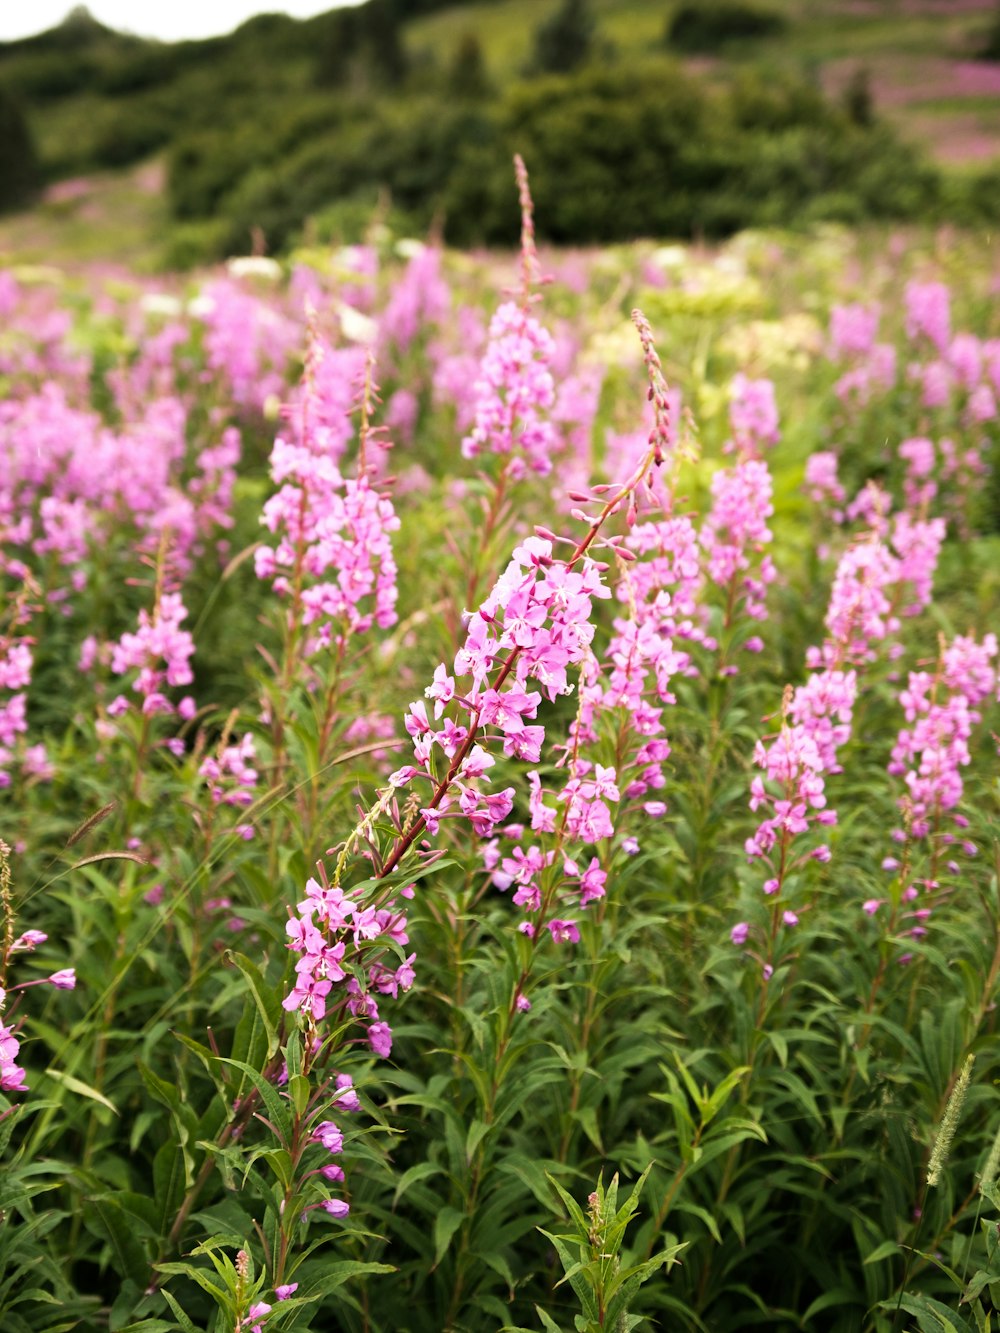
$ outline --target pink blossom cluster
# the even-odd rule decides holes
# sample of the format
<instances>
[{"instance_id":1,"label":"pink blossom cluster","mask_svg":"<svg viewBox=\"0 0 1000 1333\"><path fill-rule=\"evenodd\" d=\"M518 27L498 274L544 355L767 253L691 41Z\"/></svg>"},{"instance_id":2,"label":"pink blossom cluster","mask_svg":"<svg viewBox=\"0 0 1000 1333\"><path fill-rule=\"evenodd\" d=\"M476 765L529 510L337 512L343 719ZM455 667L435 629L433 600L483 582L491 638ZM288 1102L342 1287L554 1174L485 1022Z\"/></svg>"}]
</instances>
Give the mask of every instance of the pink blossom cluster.
<instances>
[{"instance_id":1,"label":"pink blossom cluster","mask_svg":"<svg viewBox=\"0 0 1000 1333\"><path fill-rule=\"evenodd\" d=\"M152 613L142 608L139 614L139 628L135 631L126 631L112 649L111 670L115 675L125 675L133 671L137 672L131 689L142 696L141 710L144 715L173 714L179 710L164 693L165 688L185 686L194 681L190 663L195 647L190 631L180 628L188 613L181 594L176 592L162 592ZM129 709L128 700L119 695L109 707L109 713L116 717Z\"/></svg>"},{"instance_id":2,"label":"pink blossom cluster","mask_svg":"<svg viewBox=\"0 0 1000 1333\"><path fill-rule=\"evenodd\" d=\"M310 1139L330 1158L340 1157L345 1146L343 1132L337 1122L328 1118L332 1114L354 1113L361 1109L361 1103L350 1076L346 1074L335 1074L330 1102L317 1113L318 1119L311 1129ZM346 1200L337 1196L329 1196L313 1207L319 1208L335 1219L341 1219L349 1215L350 1207ZM314 1173L328 1183L342 1183L345 1179L344 1170L338 1162L330 1160L314 1169ZM289 1298L297 1284L276 1288L276 1296L279 1301Z\"/></svg>"},{"instance_id":3,"label":"pink blossom cluster","mask_svg":"<svg viewBox=\"0 0 1000 1333\"><path fill-rule=\"evenodd\" d=\"M963 783L960 770L971 762L968 745L973 725L981 719L977 707L995 694L997 675L993 662L997 655L997 636L988 633L980 644L970 636L957 636L944 650L938 672L910 671L906 687L899 696L909 727L901 730L893 750L888 772L905 778L911 835L917 839L935 831L941 815L957 807L962 795Z\"/></svg>"},{"instance_id":4,"label":"pink blossom cluster","mask_svg":"<svg viewBox=\"0 0 1000 1333\"><path fill-rule=\"evenodd\" d=\"M657 815L662 801L648 799L667 784L662 765L670 755L661 706L676 702L671 686L674 677L697 674L690 654L681 644L699 643L711 650L717 645L704 630L704 609L698 601L703 582L696 529L688 515L678 515L635 525L624 544L637 558L625 564L616 591L617 600L628 607L629 616L614 619L613 631L600 663L593 655L582 665L579 710L570 734L575 746L597 744L601 717L620 709L628 725L620 732L619 765L626 800L648 802L654 807L645 813Z\"/></svg>"},{"instance_id":5,"label":"pink blossom cluster","mask_svg":"<svg viewBox=\"0 0 1000 1333\"><path fill-rule=\"evenodd\" d=\"M396 567L390 535L399 525L391 500L373 486L368 474L346 478L329 458L278 438L271 455L271 476L280 489L264 505L262 523L279 539L276 547L261 545L254 554L257 576L272 580L275 591L300 603L302 624L313 628L312 651L346 642L350 635L367 631L373 623L384 629L396 622Z\"/></svg>"},{"instance_id":6,"label":"pink blossom cluster","mask_svg":"<svg viewBox=\"0 0 1000 1333\"><path fill-rule=\"evenodd\" d=\"M603 366L586 365L560 375L551 417L559 432L565 448L559 467L559 483L553 497L557 503L561 503L569 492L586 488L594 469L593 448L593 434L604 375Z\"/></svg>"},{"instance_id":7,"label":"pink blossom cluster","mask_svg":"<svg viewBox=\"0 0 1000 1333\"><path fill-rule=\"evenodd\" d=\"M121 533L139 533L139 546L152 553L168 533L175 567L183 571L215 531L232 525L229 512L240 448L239 434L232 428L221 428L218 443L205 445L189 467L188 412L181 399L173 395L144 401L120 429L111 429L93 412L70 405L62 385L51 383L24 400L0 404L0 462L5 477L0 490L0 519L7 540L24 548L25 556L53 558L69 570L69 585L79 591L86 581L84 561L93 543ZM48 600L62 600L67 591L52 585ZM3 515L17 513L17 526L6 527Z\"/></svg>"},{"instance_id":8,"label":"pink blossom cluster","mask_svg":"<svg viewBox=\"0 0 1000 1333\"><path fill-rule=\"evenodd\" d=\"M875 347L881 313L878 306L859 303L833 304L830 314L829 346L831 356L837 360L852 356L866 357Z\"/></svg>"},{"instance_id":9,"label":"pink blossom cluster","mask_svg":"<svg viewBox=\"0 0 1000 1333\"><path fill-rule=\"evenodd\" d=\"M439 665L425 694L434 704L433 722L422 699L410 706L405 725L414 742L414 763L397 770L389 780L398 788L420 780L432 784L431 800L420 812L432 834L442 818L451 815L469 818L476 832L485 837L508 816L513 806L514 788L488 796L480 789L495 761L489 750L491 740L500 743L506 756L538 763L545 732L535 721L543 693L550 701L570 691L568 669L586 658L593 636L592 599L611 597L596 563L585 556L576 569L553 557L553 541L533 535L522 542L486 600L469 619L465 640L455 656L451 675L444 664ZM437 752L446 771L437 777ZM541 691L527 688L532 681Z\"/></svg>"},{"instance_id":10,"label":"pink blossom cluster","mask_svg":"<svg viewBox=\"0 0 1000 1333\"><path fill-rule=\"evenodd\" d=\"M970 821L956 810L965 789L961 771L970 761L969 743L975 725L982 720L978 707L996 695L997 671L994 663L998 652L996 636L988 633L980 643L972 636L959 636L942 646L936 672L911 671L898 699L909 726L900 730L887 771L904 779L907 791L898 799L904 826L891 832L898 849L883 859L882 868L900 878L899 905L893 911L893 923L900 906L906 906L907 934L916 939L926 934L935 896L946 877L961 875L959 856L974 857L979 849L966 833ZM874 916L886 900L875 898L866 901L863 911ZM910 955L904 953L899 962L909 961ZM922 889L926 896L917 907Z\"/></svg>"},{"instance_id":11,"label":"pink blossom cluster","mask_svg":"<svg viewBox=\"0 0 1000 1333\"><path fill-rule=\"evenodd\" d=\"M898 562L886 545L873 534L849 547L840 558L835 572L825 621L828 637L822 648L811 647L807 652L807 665L817 668L834 662L856 664L871 660L874 655L874 646L898 631L900 623L894 607L892 593L898 580Z\"/></svg>"},{"instance_id":12,"label":"pink blossom cluster","mask_svg":"<svg viewBox=\"0 0 1000 1333\"><path fill-rule=\"evenodd\" d=\"M913 361L908 368L908 378L918 387L921 407L934 411L954 406L960 425L969 429L980 427L996 418L998 414L997 399L998 386L995 377L987 374L992 368L988 355L990 344L982 343L973 334L956 334L943 354L925 362Z\"/></svg>"},{"instance_id":13,"label":"pink blossom cluster","mask_svg":"<svg viewBox=\"0 0 1000 1333\"><path fill-rule=\"evenodd\" d=\"M726 621L731 624L740 608L751 620L767 619L766 591L777 575L771 557L764 550L773 538L767 522L773 513L771 476L766 464L758 459L747 459L730 468L718 471L713 478L711 488L713 504L701 527L700 540L708 559L708 578L718 587L726 591L728 598Z\"/></svg>"},{"instance_id":14,"label":"pink blossom cluster","mask_svg":"<svg viewBox=\"0 0 1000 1333\"><path fill-rule=\"evenodd\" d=\"M830 515L833 521L838 524L844 521L844 513L842 507L846 498L846 493L838 477L838 457L833 451L818 451L811 454L806 464L804 481L808 496L815 504L831 506Z\"/></svg>"},{"instance_id":15,"label":"pink blossom cluster","mask_svg":"<svg viewBox=\"0 0 1000 1333\"><path fill-rule=\"evenodd\" d=\"M470 306L461 306L456 313L456 345L451 345L442 337L431 341L428 349L432 364L432 398L436 408L453 410L457 430L465 434L476 421L479 399L478 384L481 362L487 341L487 332L481 310Z\"/></svg>"},{"instance_id":16,"label":"pink blossom cluster","mask_svg":"<svg viewBox=\"0 0 1000 1333\"><path fill-rule=\"evenodd\" d=\"M62 969L36 981L23 982L13 987L0 987L0 1091L6 1093L28 1091L25 1070L18 1064L20 1041L17 1035L20 1025L11 1019L4 1021L4 1010L12 997L35 985L50 984L61 990L73 989L76 984L75 969ZM32 952L49 938L44 932L30 928L14 938L0 956L0 975L6 980L9 969L18 954ZM0 887L3 891L3 908L7 913L10 909L7 893L9 886L9 849L0 842Z\"/></svg>"},{"instance_id":17,"label":"pink blossom cluster","mask_svg":"<svg viewBox=\"0 0 1000 1333\"><path fill-rule=\"evenodd\" d=\"M729 410L732 438L725 447L726 451L735 450L742 458L759 458L763 446L774 446L780 439L779 419L773 382L769 379L752 379L739 372L734 378L730 387L730 406Z\"/></svg>"},{"instance_id":18,"label":"pink blossom cluster","mask_svg":"<svg viewBox=\"0 0 1000 1333\"><path fill-rule=\"evenodd\" d=\"M74 321L71 311L59 305L59 292L51 287L22 285L8 268L0 273L0 319L3 323L4 337L0 344L0 374L10 382L4 393L11 399L34 393L49 380L60 382L74 402L84 402L88 396L92 357L74 344L71 335Z\"/></svg>"},{"instance_id":19,"label":"pink blossom cluster","mask_svg":"<svg viewBox=\"0 0 1000 1333\"><path fill-rule=\"evenodd\" d=\"M18 739L27 732L27 696L25 692L30 683L33 666L32 639L22 632L29 618L25 596L12 600L7 633L0 635L0 790L11 784L10 766L14 760ZM29 747L21 756L23 766L30 776L33 770L42 776L47 770L44 746Z\"/></svg>"},{"instance_id":20,"label":"pink blossom cluster","mask_svg":"<svg viewBox=\"0 0 1000 1333\"><path fill-rule=\"evenodd\" d=\"M488 344L475 385L474 425L461 444L463 457L471 459L490 452L510 459L510 473L516 480L530 470L544 476L552 470L551 457L558 444L557 432L548 417L555 403L554 381L549 365L555 351L552 336L523 306L509 301L500 306L490 323Z\"/></svg>"},{"instance_id":21,"label":"pink blossom cluster","mask_svg":"<svg viewBox=\"0 0 1000 1333\"><path fill-rule=\"evenodd\" d=\"M393 900L379 907L366 905L335 884L323 880L308 879L304 896L287 922L288 948L297 955L294 986L282 1003L287 1012L301 1011L313 1026L324 1019L332 1002L329 997L335 985L343 984L339 1005L365 1027L367 1042L376 1054L386 1058L391 1051L392 1029L380 1018L378 996L396 996L410 988L415 977L412 953L395 968L386 967L381 959L388 948L407 945L406 919ZM366 954L378 954L380 960L365 962Z\"/></svg>"},{"instance_id":22,"label":"pink blossom cluster","mask_svg":"<svg viewBox=\"0 0 1000 1333\"><path fill-rule=\"evenodd\" d=\"M892 529L891 544L898 558L896 580L900 591L896 598L902 615L916 616L929 605L932 597L933 581L940 553L946 534L946 523L943 518L915 519L905 510L895 516ZM908 590L909 600L902 601L903 590Z\"/></svg>"},{"instance_id":23,"label":"pink blossom cluster","mask_svg":"<svg viewBox=\"0 0 1000 1333\"><path fill-rule=\"evenodd\" d=\"M764 892L769 895L779 893L786 877L809 857L820 861L830 860L829 848L824 844L814 847L808 854L793 860L790 851L793 839L809 830L811 824L830 825L836 822L836 812L828 809L823 776L824 756L806 723L786 724L770 742L758 741L754 751L754 763L763 770L763 776L754 776L751 785L750 807L753 812L763 807L771 811L746 842L745 849L750 860L764 858L772 872L764 885ZM778 789L776 795L767 790L765 781ZM799 711L813 721L803 704ZM843 699L850 698L846 690Z\"/></svg>"},{"instance_id":24,"label":"pink blossom cluster","mask_svg":"<svg viewBox=\"0 0 1000 1333\"><path fill-rule=\"evenodd\" d=\"M905 326L907 337L914 341L925 337L940 352L944 351L949 341L951 328L950 293L946 284L939 282L926 282L912 281L907 284L904 295L905 309Z\"/></svg>"},{"instance_id":25,"label":"pink blossom cluster","mask_svg":"<svg viewBox=\"0 0 1000 1333\"><path fill-rule=\"evenodd\" d=\"M892 389L897 379L897 353L893 343L876 342L880 317L879 307L853 303L832 306L830 321L829 354L834 361L847 362L848 368L835 383L834 392L843 403L861 406L867 404L875 395Z\"/></svg>"},{"instance_id":26,"label":"pink blossom cluster","mask_svg":"<svg viewBox=\"0 0 1000 1333\"><path fill-rule=\"evenodd\" d=\"M198 772L208 785L213 804L224 804L239 807L245 807L253 803L253 791L257 784L256 755L254 737L247 732L239 741L223 745L216 754L206 757L200 764Z\"/></svg>"},{"instance_id":27,"label":"pink blossom cluster","mask_svg":"<svg viewBox=\"0 0 1000 1333\"><path fill-rule=\"evenodd\" d=\"M442 252L439 246L424 245L410 259L403 275L394 283L380 322L380 344L387 354L393 348L398 356L406 353L422 329L434 328L444 321L451 305L451 293L442 273Z\"/></svg>"},{"instance_id":28,"label":"pink blossom cluster","mask_svg":"<svg viewBox=\"0 0 1000 1333\"><path fill-rule=\"evenodd\" d=\"M334 347L316 330L312 330L307 353L306 371L301 382L291 393L282 414L286 423L283 438L337 464L347 451L355 432L352 415L355 405L357 387L364 377L368 352L361 346Z\"/></svg>"},{"instance_id":29,"label":"pink blossom cluster","mask_svg":"<svg viewBox=\"0 0 1000 1333\"><path fill-rule=\"evenodd\" d=\"M263 301L231 279L220 277L205 286L193 306L193 311L204 327L203 339L208 377L216 377L224 383L226 396L237 405L262 410L268 398L280 398L284 389L288 367L301 346L301 328L271 303Z\"/></svg>"},{"instance_id":30,"label":"pink blossom cluster","mask_svg":"<svg viewBox=\"0 0 1000 1333\"><path fill-rule=\"evenodd\" d=\"M905 462L907 471L904 483L904 496L907 507L913 511L926 510L937 493L937 483L933 480L936 463L936 453L933 441L925 437L914 437L902 441L898 448L899 457Z\"/></svg>"}]
</instances>

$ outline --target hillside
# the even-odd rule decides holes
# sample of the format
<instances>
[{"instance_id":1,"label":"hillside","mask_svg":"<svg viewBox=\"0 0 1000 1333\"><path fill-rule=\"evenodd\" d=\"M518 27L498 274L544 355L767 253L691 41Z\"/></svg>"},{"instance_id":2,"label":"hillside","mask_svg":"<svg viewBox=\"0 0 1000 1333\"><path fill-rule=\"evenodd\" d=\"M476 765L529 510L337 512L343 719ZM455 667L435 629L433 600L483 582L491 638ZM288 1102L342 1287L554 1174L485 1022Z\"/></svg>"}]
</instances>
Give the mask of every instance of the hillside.
<instances>
[{"instance_id":1,"label":"hillside","mask_svg":"<svg viewBox=\"0 0 1000 1333\"><path fill-rule=\"evenodd\" d=\"M224 37L167 45L112 31L78 8L55 30L0 46L0 92L21 105L49 183L118 170L160 155L167 163L168 254L181 264L259 243L280 249L312 219L312 234L356 235L377 208L393 207L403 224L422 228L441 220L458 242L506 239L495 192L506 189L512 145L576 172L581 207L553 222L552 239L570 241L622 239L621 209L601 220L601 202L621 188L632 206L625 232L718 234L806 212L816 218L947 216L974 223L992 207L992 164L1000 151L1000 63L974 58L988 46L994 15L982 0L763 0L685 4L675 0L494 0L442 5L439 0L372 0L304 21L263 13ZM655 206L638 187L644 175L674 199L670 208Z\"/></svg>"}]
</instances>

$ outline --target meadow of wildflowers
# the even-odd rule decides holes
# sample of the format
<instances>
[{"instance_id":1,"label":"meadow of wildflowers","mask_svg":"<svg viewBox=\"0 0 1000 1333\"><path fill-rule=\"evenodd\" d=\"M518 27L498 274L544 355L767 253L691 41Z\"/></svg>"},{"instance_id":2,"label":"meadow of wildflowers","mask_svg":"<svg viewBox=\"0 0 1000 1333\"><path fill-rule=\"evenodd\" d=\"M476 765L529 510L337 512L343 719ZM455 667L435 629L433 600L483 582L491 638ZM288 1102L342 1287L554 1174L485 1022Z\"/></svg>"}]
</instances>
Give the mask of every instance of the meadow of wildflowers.
<instances>
[{"instance_id":1,"label":"meadow of wildflowers","mask_svg":"<svg viewBox=\"0 0 1000 1333\"><path fill-rule=\"evenodd\" d=\"M1000 352L996 256L973 236L816 234L808 240L746 234L717 251L673 247L538 254L527 177L520 162L521 257L453 254L376 229L365 246L238 263L195 279L0 271L0 1328L4 1333L516 1330L988 1329L998 1283L1000 899L997 830Z\"/></svg>"}]
</instances>

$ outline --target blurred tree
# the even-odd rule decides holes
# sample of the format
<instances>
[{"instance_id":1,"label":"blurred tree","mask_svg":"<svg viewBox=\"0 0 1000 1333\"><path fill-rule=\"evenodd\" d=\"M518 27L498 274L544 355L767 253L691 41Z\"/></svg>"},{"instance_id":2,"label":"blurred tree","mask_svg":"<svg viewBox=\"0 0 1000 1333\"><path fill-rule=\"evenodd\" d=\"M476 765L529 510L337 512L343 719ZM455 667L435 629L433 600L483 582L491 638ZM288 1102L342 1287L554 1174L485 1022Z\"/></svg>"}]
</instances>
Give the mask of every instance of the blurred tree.
<instances>
[{"instance_id":1,"label":"blurred tree","mask_svg":"<svg viewBox=\"0 0 1000 1333\"><path fill-rule=\"evenodd\" d=\"M364 87L374 83L396 87L404 80L408 69L408 61L402 39L400 0L368 0L363 5L330 13L316 58L315 79L317 86L341 88L347 82Z\"/></svg>"},{"instance_id":2,"label":"blurred tree","mask_svg":"<svg viewBox=\"0 0 1000 1333\"><path fill-rule=\"evenodd\" d=\"M995 14L991 25L987 32L983 46L979 50L979 58L987 60L1000 60L1000 2L996 6Z\"/></svg>"},{"instance_id":3,"label":"blurred tree","mask_svg":"<svg viewBox=\"0 0 1000 1333\"><path fill-rule=\"evenodd\" d=\"M386 81L392 84L399 84L407 74L408 62L402 39L400 5L398 0L369 0L356 11L361 21L367 57L374 71Z\"/></svg>"},{"instance_id":4,"label":"blurred tree","mask_svg":"<svg viewBox=\"0 0 1000 1333\"><path fill-rule=\"evenodd\" d=\"M874 124L875 117L874 102L871 86L870 71L864 67L858 67L852 73L842 95L843 106L848 116L856 125L868 127Z\"/></svg>"},{"instance_id":5,"label":"blurred tree","mask_svg":"<svg viewBox=\"0 0 1000 1333\"><path fill-rule=\"evenodd\" d=\"M485 96L491 91L480 41L474 33L466 32L461 37L455 50L447 75L446 86L449 93L457 98L472 99Z\"/></svg>"},{"instance_id":6,"label":"blurred tree","mask_svg":"<svg viewBox=\"0 0 1000 1333\"><path fill-rule=\"evenodd\" d=\"M564 0L559 9L535 30L532 67L535 71L547 73L569 73L580 67L592 54L595 27L588 0Z\"/></svg>"},{"instance_id":7,"label":"blurred tree","mask_svg":"<svg viewBox=\"0 0 1000 1333\"><path fill-rule=\"evenodd\" d=\"M41 188L41 174L37 154L27 121L19 104L9 93L0 87L0 212L29 203Z\"/></svg>"},{"instance_id":8,"label":"blurred tree","mask_svg":"<svg viewBox=\"0 0 1000 1333\"><path fill-rule=\"evenodd\" d=\"M667 18L663 40L674 49L694 54L713 54L723 43L773 36L787 28L787 21L782 14L742 3L738 0L697 0L697 3L683 3Z\"/></svg>"}]
</instances>

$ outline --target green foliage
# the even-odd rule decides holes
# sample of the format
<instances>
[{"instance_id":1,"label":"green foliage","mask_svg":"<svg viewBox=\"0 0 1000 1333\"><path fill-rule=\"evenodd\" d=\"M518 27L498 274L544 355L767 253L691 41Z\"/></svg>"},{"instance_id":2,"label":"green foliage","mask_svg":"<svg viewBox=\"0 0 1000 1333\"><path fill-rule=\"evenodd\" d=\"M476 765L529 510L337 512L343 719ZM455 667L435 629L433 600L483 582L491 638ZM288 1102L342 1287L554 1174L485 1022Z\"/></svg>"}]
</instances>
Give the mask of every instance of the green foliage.
<instances>
[{"instance_id":1,"label":"green foliage","mask_svg":"<svg viewBox=\"0 0 1000 1333\"><path fill-rule=\"evenodd\" d=\"M80 976L74 993L28 988L22 1041L31 1092L0 1099L0 1328L11 1333L244 1333L259 1302L274 1333L670 1328L733 1333L755 1326L815 1333L989 1327L1000 1284L996 1228L1000 956L994 699L983 701L961 810L980 855L927 894L934 917L922 936L899 874L885 868L902 785L886 769L902 717L897 676L932 667L938 636L991 625L998 594L995 537L948 541L933 610L902 620L900 657L868 663L852 736L830 781L832 863L806 857L786 882L799 921L786 929L743 850L760 817L747 807L755 741L776 726L784 682L801 679L807 646L820 642L833 558L854 536L820 523L801 491L804 462L819 441L836 450L851 494L874 475L900 495L902 464L882 442L931 427L909 379L847 412L822 337L831 303L860 296L883 304L882 333L907 356L899 283L940 263L953 283L955 327L997 335L987 293L993 254L939 235L890 252L884 237L826 228L810 236L746 233L723 252L633 247L585 257L581 281L547 286L540 312L568 328L608 372L591 440L597 474L615 476L621 460L605 428L647 435L637 355L620 328L636 300L654 310L664 364L698 419L705 458L684 462L677 496L703 513L728 432L727 385L742 366L774 376L784 437L768 459L775 478L774 553L784 581L771 589L769 622L734 625L709 588L705 628L719 650L685 639L694 670L672 682L665 815L648 819L626 796L614 813L639 835L634 849L603 837L590 848L608 874L607 896L580 913L578 945L518 933L509 897L484 873L481 842L454 816L408 868L374 878L404 819L384 781L397 755L360 753L347 728L371 706L397 716L454 650L464 612L533 523L552 523L552 479L513 481L490 527L490 458L462 459L452 405L434 402L430 345L455 333L436 324L383 353L385 396L409 386L418 404L413 440L397 465L426 473L401 494L401 622L341 675L329 650L296 667L279 604L253 572L267 448L278 426L253 407L228 405L195 316L173 314L185 335L171 364L187 406L191 453L236 421L245 438L226 567L205 549L184 579L197 639L197 713L175 757L137 715L98 730L95 714L119 686L77 671L79 630L114 640L149 602L148 569L126 584L137 544L126 513L86 555L87 583L68 616L41 597L29 735L45 736L58 771L52 784L20 780L6 797L3 833L24 845L14 858L13 915L50 933L47 948L19 954L14 975L40 982L58 959ZM391 1058L375 1060L344 1009L320 1029L282 1007L293 979L285 920L329 847L350 889L375 894L413 888L405 910L419 978L409 996L383 997L395 1031ZM442 161L474 132L503 132L480 107L433 126L431 98L413 125L399 106L337 124L365 187L304 155L287 179L303 191L326 168L309 201L340 240L369 217L379 174L391 160L414 216ZM864 143L807 90L749 81L712 104L760 153L759 170L791 200L824 134ZM113 388L143 354L131 298L70 288L75 347L94 351L91 375L73 386L113 427L123 407ZM550 167L573 134L597 134L611 73L511 91L538 114L538 151ZM707 143L734 172L695 91L651 78L635 94L655 145L689 167L685 138ZM245 728L257 738L262 779L244 816L257 837L238 836L198 769ZM448 254L444 269L471 325L510 281L511 263ZM328 1217L316 1127L331 1116L342 1130L351 1214ZM191 175L215 208L236 188L208 170L223 137L191 140ZM379 233L375 310L382 313L402 271L388 210ZM296 256L297 274L338 296L353 283L321 246ZM274 209L275 234L294 235L294 214L270 182L285 179L278 161L251 180ZM614 766L630 719L621 709L598 724L593 759ZM533 840L521 769L498 755L494 790L520 783L512 816ZM564 735L578 708L578 693L543 704L551 736ZM536 172L536 205L569 226L555 185ZM338 1110L330 1080L353 1077L362 1110ZM956 1131L932 1189L926 1177L950 1114ZM263 298L285 319L293 298L280 281ZM955 1086L974 1053L978 1064L957 1118ZM850 205L816 166L830 215ZM933 419L941 433L961 431L960 406ZM65 573L40 552L32 576L57 580ZM208 227L192 184L186 228ZM628 607L618 600L599 611L599 635ZM988 496L975 494L966 519L981 527ZM629 152L624 117L605 152ZM631 163L629 202L641 203L642 171ZM996 423L984 423L981 448L996 458ZM762 654L744 651L751 627L766 639ZM547 749L540 773L547 782L561 758ZM597 110L575 127L584 89Z\"/></svg>"},{"instance_id":2,"label":"green foliage","mask_svg":"<svg viewBox=\"0 0 1000 1333\"><path fill-rule=\"evenodd\" d=\"M482 46L473 32L467 32L462 35L457 44L448 70L447 81L448 90L454 97L479 99L485 96L491 91Z\"/></svg>"},{"instance_id":3,"label":"green foliage","mask_svg":"<svg viewBox=\"0 0 1000 1333\"><path fill-rule=\"evenodd\" d=\"M699 2L680 4L667 21L664 40L677 51L693 54L715 54L727 43L771 37L787 28L787 20L781 13L729 0L699 0Z\"/></svg>"},{"instance_id":4,"label":"green foliage","mask_svg":"<svg viewBox=\"0 0 1000 1333\"><path fill-rule=\"evenodd\" d=\"M41 184L41 173L33 140L22 108L10 93L0 86L0 212L28 204L38 192Z\"/></svg>"},{"instance_id":5,"label":"green foliage","mask_svg":"<svg viewBox=\"0 0 1000 1333\"><path fill-rule=\"evenodd\" d=\"M1000 60L1000 7L998 7L991 24L977 53L980 58L986 60Z\"/></svg>"},{"instance_id":6,"label":"green foliage","mask_svg":"<svg viewBox=\"0 0 1000 1333\"><path fill-rule=\"evenodd\" d=\"M588 0L562 0L560 6L537 27L534 36L532 66L537 72L545 74L563 74L573 72L585 63L592 54L594 44L595 26Z\"/></svg>"},{"instance_id":7,"label":"green foliage","mask_svg":"<svg viewBox=\"0 0 1000 1333\"><path fill-rule=\"evenodd\" d=\"M989 170L960 177L937 171L910 143L897 140L873 114L870 93L861 81L850 85L836 106L819 96L820 79L793 79L801 64L793 40L808 18L723 2L679 6L670 19L670 50L733 50L718 78L692 81L646 47L599 38L589 0L559 0L546 6L518 59L495 56L488 16L470 9L466 26L434 27L438 0L371 0L299 22L282 15L259 15L222 39L172 44L151 43L108 30L84 14L29 41L0 44L4 87L25 104L47 178L124 167L164 151L169 163L169 205L178 232L165 247L178 262L243 250L261 232L272 249L288 248L329 210L385 197L416 232L441 221L456 244L508 242L512 236L506 163L515 150L554 170L561 185L538 216L541 237L575 245L643 236L725 236L742 227L779 223L949 217L972 226L990 221L994 181ZM599 16L610 35L618 10ZM448 36L425 44L424 29ZM462 120L461 107L479 112L475 120ZM761 67L747 64L759 47Z\"/></svg>"}]
</instances>

